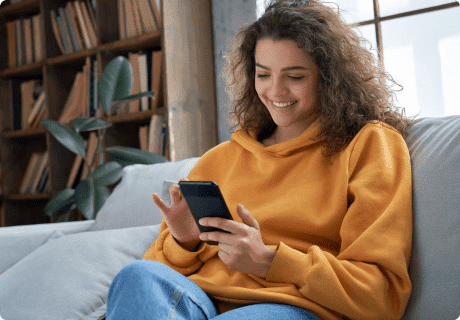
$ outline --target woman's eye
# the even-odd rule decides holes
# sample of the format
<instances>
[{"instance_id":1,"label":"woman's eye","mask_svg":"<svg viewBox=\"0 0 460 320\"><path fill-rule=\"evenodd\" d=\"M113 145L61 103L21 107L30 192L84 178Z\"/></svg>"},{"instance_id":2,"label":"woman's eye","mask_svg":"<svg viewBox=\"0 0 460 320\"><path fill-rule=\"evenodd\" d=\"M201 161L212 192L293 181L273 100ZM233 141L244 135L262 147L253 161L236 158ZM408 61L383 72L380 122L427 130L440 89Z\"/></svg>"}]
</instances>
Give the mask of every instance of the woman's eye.
<instances>
[{"instance_id":1,"label":"woman's eye","mask_svg":"<svg viewBox=\"0 0 460 320\"><path fill-rule=\"evenodd\" d=\"M257 74L257 78L265 78L269 76L270 75L264 74Z\"/></svg>"},{"instance_id":2,"label":"woman's eye","mask_svg":"<svg viewBox=\"0 0 460 320\"><path fill-rule=\"evenodd\" d=\"M297 77L293 76L289 76L290 79L294 81L299 81L303 79L304 77L303 76Z\"/></svg>"}]
</instances>

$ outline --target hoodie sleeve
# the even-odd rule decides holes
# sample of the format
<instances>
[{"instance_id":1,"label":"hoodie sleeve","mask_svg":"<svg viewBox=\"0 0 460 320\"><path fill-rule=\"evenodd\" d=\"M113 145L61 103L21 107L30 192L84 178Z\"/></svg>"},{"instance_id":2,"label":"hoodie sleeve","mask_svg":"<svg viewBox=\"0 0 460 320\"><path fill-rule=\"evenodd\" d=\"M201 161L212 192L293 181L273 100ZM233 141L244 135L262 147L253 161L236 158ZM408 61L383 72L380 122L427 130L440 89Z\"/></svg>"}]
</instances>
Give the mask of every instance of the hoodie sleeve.
<instances>
[{"instance_id":1,"label":"hoodie sleeve","mask_svg":"<svg viewBox=\"0 0 460 320\"><path fill-rule=\"evenodd\" d=\"M172 268L178 272L186 276L192 274L202 266L204 262L216 255L218 251L218 247L209 245L203 242L201 242L196 252L188 251L178 244L170 232L164 220L163 220L160 227L160 234L156 240L146 252L143 258L145 260L152 260L160 262Z\"/></svg>"},{"instance_id":2,"label":"hoodie sleeve","mask_svg":"<svg viewBox=\"0 0 460 320\"><path fill-rule=\"evenodd\" d=\"M340 227L341 248L337 256L322 250L317 246L311 246L306 253L294 249L281 242L266 280L272 282L293 283L304 297L352 319L401 319L411 293L411 285L407 270L410 258L412 233L412 208L411 169L408 149L401 135L391 127L380 124L367 126L361 130L344 152L349 157L348 166L348 209Z\"/></svg>"}]
</instances>

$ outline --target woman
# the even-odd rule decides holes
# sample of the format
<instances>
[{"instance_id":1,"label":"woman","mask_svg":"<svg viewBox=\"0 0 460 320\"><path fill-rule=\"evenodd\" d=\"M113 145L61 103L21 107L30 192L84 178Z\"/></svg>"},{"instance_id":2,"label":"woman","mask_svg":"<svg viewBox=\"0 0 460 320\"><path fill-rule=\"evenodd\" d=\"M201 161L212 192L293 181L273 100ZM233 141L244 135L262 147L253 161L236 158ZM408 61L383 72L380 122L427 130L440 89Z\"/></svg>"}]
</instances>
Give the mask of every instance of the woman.
<instances>
[{"instance_id":1,"label":"woman","mask_svg":"<svg viewBox=\"0 0 460 320\"><path fill-rule=\"evenodd\" d=\"M332 9L316 1L280 1L271 2L263 16L252 24L242 27L236 35L226 71L229 92L234 99L233 114L239 129L232 134L232 140L218 145L202 156L185 180L217 182L235 221L204 217L199 223L229 231L200 233L176 184L170 188L171 206L166 206L156 193L151 196L164 217L158 238L147 251L143 260L128 264L114 279L108 297L107 318L202 319L400 319L412 290L407 270L410 257L412 224L410 158L403 136L412 123L392 105L392 93L383 80L393 80L375 62L372 54L361 46L361 40ZM218 246L207 245L208 240L219 242Z\"/></svg>"}]
</instances>

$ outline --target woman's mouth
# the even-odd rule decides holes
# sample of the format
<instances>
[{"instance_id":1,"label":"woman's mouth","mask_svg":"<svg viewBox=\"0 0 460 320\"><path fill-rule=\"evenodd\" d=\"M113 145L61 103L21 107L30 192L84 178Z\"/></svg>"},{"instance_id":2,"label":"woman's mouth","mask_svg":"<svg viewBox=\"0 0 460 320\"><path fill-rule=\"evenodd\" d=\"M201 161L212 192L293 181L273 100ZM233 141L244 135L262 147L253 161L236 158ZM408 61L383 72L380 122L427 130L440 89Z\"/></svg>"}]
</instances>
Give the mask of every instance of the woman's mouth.
<instances>
[{"instance_id":1,"label":"woman's mouth","mask_svg":"<svg viewBox=\"0 0 460 320\"><path fill-rule=\"evenodd\" d=\"M278 102L272 101L272 102L276 107L281 108L285 108L290 106L296 103L298 101L282 102Z\"/></svg>"}]
</instances>

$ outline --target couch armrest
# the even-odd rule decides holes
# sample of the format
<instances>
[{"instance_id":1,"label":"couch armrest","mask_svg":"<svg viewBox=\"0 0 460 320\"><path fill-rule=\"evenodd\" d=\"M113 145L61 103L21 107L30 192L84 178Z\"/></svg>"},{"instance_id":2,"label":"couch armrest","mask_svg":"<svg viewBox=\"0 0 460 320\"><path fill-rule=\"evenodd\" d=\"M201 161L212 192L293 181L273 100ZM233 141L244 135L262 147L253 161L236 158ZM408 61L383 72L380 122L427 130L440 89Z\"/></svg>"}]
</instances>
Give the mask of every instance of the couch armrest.
<instances>
[{"instance_id":1,"label":"couch armrest","mask_svg":"<svg viewBox=\"0 0 460 320\"><path fill-rule=\"evenodd\" d=\"M39 247L44 243L53 232L58 231L65 235L87 231L91 229L95 221L93 220L89 220L85 221L67 222L60 223L42 224L6 227L0 228L0 275L20 260Z\"/></svg>"}]
</instances>

